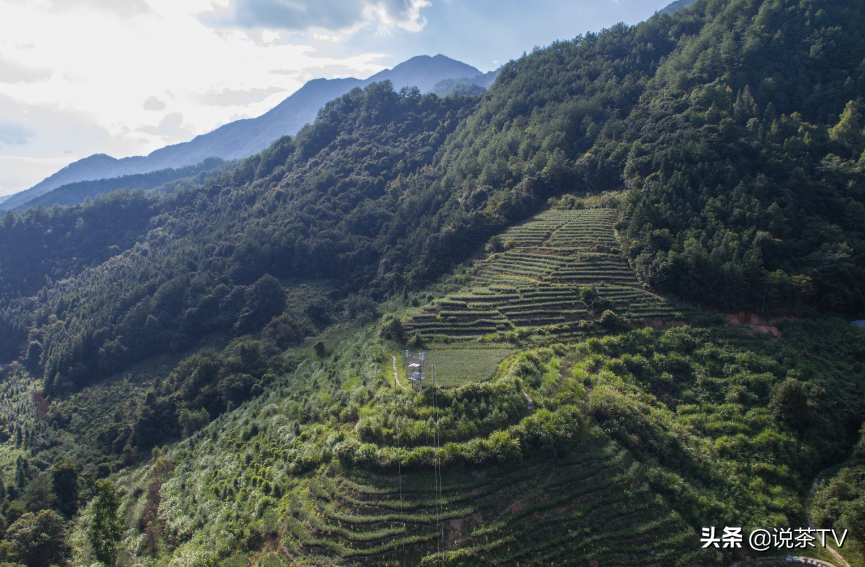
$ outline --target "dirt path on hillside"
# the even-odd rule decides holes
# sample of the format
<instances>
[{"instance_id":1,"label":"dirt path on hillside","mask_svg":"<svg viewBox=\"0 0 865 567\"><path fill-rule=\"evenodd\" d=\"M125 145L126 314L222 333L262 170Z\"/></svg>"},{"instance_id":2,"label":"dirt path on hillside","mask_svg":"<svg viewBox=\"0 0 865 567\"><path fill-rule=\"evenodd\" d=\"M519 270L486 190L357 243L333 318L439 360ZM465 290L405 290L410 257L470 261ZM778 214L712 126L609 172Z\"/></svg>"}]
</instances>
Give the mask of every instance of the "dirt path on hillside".
<instances>
[{"instance_id":1,"label":"dirt path on hillside","mask_svg":"<svg viewBox=\"0 0 865 567\"><path fill-rule=\"evenodd\" d=\"M393 354L392 357L392 364L393 374L395 385L400 387L404 390L406 390L406 387L402 384L400 383L398 379L398 375L396 365L396 358Z\"/></svg>"}]
</instances>

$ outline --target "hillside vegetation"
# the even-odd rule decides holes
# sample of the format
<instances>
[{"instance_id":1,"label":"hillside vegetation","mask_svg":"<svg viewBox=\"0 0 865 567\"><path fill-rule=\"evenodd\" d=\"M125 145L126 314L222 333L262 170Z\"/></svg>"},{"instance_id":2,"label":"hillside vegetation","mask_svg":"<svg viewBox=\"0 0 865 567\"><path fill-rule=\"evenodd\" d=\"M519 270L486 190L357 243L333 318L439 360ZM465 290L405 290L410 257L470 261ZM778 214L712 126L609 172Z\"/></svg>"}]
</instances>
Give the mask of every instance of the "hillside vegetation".
<instances>
[{"instance_id":1,"label":"hillside vegetation","mask_svg":"<svg viewBox=\"0 0 865 567\"><path fill-rule=\"evenodd\" d=\"M726 565L745 556L738 550L702 549L698 536L705 526L800 527L807 525L806 498L817 473L832 466L811 502L815 522L838 527L861 525L861 446L865 416L865 342L848 320L863 318L864 139L861 119L865 42L855 31L865 23L862 3L821 0L699 0L687 9L550 45L507 64L483 96L438 96L376 82L327 103L314 124L218 174L148 192L120 191L81 205L7 213L0 221L0 536L0 561L28 565L262 565ZM404 377L405 349L426 351L440 381L417 392ZM764 326L728 325L719 312L760 313ZM820 548L801 552L831 560Z\"/></svg>"},{"instance_id":2,"label":"hillside vegetation","mask_svg":"<svg viewBox=\"0 0 865 567\"><path fill-rule=\"evenodd\" d=\"M546 337L571 338L585 332L595 320L606 330L621 328L625 322L604 312L620 313L631 319L671 316L676 312L674 306L643 290L629 266L622 259L611 229L619 215L614 209L601 208L577 211L550 210L493 237L486 249L492 254L472 260L456 279L465 285L464 291L438 299L411 313L397 339L417 333L424 339L479 339L485 341L510 341L535 335Z\"/></svg>"}]
</instances>

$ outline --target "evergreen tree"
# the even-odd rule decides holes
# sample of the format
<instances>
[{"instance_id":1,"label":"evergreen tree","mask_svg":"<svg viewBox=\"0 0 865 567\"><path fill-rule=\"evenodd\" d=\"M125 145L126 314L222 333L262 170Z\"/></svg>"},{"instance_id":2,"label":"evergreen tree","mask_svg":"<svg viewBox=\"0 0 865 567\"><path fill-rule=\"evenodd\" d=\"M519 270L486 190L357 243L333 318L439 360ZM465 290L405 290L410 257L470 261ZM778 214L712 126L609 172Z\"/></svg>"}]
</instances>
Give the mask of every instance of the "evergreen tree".
<instances>
[{"instance_id":1,"label":"evergreen tree","mask_svg":"<svg viewBox=\"0 0 865 567\"><path fill-rule=\"evenodd\" d=\"M73 463L67 460L62 460L54 466L52 473L52 482L53 490L57 500L57 506L59 510L69 517L75 514L78 508L78 473L76 468Z\"/></svg>"},{"instance_id":2,"label":"evergreen tree","mask_svg":"<svg viewBox=\"0 0 865 567\"><path fill-rule=\"evenodd\" d=\"M66 535L63 518L53 510L43 510L35 514L26 513L10 525L6 535L16 559L29 567L45 567L64 564L69 550L66 541Z\"/></svg>"},{"instance_id":3,"label":"evergreen tree","mask_svg":"<svg viewBox=\"0 0 865 567\"><path fill-rule=\"evenodd\" d=\"M108 565L114 565L117 554L117 547L122 534L122 528L118 514L120 499L113 484L106 480L99 480L96 485L96 497L94 503L94 514L93 521L88 531L88 538L97 559Z\"/></svg>"}]
</instances>

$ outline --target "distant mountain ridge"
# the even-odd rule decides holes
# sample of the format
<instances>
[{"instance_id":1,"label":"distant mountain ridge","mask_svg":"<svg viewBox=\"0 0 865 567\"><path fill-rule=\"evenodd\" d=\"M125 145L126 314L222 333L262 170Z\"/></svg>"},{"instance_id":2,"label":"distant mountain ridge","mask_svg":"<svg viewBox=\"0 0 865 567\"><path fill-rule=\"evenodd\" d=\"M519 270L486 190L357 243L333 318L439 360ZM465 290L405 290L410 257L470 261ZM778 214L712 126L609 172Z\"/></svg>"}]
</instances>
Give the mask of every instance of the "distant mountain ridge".
<instances>
[{"instance_id":1,"label":"distant mountain ridge","mask_svg":"<svg viewBox=\"0 0 865 567\"><path fill-rule=\"evenodd\" d=\"M656 13L671 15L675 12L679 10L687 8L694 4L698 0L676 0L662 9Z\"/></svg>"},{"instance_id":2,"label":"distant mountain ridge","mask_svg":"<svg viewBox=\"0 0 865 567\"><path fill-rule=\"evenodd\" d=\"M234 121L187 142L166 146L147 155L117 159L105 154L96 154L73 163L57 172L31 188L11 196L0 203L0 210L15 209L44 194L66 184L138 174L170 168L176 169L197 164L212 156L227 160L244 158L262 151L281 136L296 134L305 124L313 122L319 109L326 103L358 87L390 79L396 91L403 87L417 86L422 92L428 92L439 82L448 79L483 76L477 68L439 54L433 57L424 55L414 57L390 69L384 70L364 80L354 78L336 79L313 79L274 108L259 117Z\"/></svg>"},{"instance_id":3,"label":"distant mountain ridge","mask_svg":"<svg viewBox=\"0 0 865 567\"><path fill-rule=\"evenodd\" d=\"M434 85L430 91L431 92L440 96L447 96L451 94L481 94L490 88L495 81L502 67L497 68L499 69L471 77L450 78L441 80Z\"/></svg>"},{"instance_id":4,"label":"distant mountain ridge","mask_svg":"<svg viewBox=\"0 0 865 567\"><path fill-rule=\"evenodd\" d=\"M127 175L111 178L75 182L63 185L31 200L19 206L18 210L42 205L47 208L56 205L74 205L85 201L88 197L93 198L99 195L104 195L118 189L140 189L150 190L179 179L191 178L203 172L207 172L220 167L227 162L219 158L211 157L198 164L177 168L167 168L146 173Z\"/></svg>"}]
</instances>

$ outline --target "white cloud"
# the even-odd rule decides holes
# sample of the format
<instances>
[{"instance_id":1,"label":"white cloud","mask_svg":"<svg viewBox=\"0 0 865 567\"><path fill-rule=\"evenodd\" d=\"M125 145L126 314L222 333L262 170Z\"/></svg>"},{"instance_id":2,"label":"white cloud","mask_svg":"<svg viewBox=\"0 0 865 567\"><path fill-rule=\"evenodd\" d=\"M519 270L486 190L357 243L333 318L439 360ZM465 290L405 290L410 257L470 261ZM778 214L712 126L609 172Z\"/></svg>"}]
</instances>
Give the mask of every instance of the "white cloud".
<instances>
[{"instance_id":1,"label":"white cloud","mask_svg":"<svg viewBox=\"0 0 865 567\"><path fill-rule=\"evenodd\" d=\"M380 22L379 28L380 32L395 25L411 32L419 32L426 24L426 19L420 15L420 9L432 5L428 0L385 0L380 2L376 5L375 10L378 15Z\"/></svg>"},{"instance_id":2,"label":"white cloud","mask_svg":"<svg viewBox=\"0 0 865 567\"><path fill-rule=\"evenodd\" d=\"M342 64L327 64L312 66L300 69L284 68L269 70L270 74L286 75L291 76L303 84L308 80L320 77L339 78L353 77L358 78L365 77L365 74L358 75L356 68L350 65Z\"/></svg>"},{"instance_id":3,"label":"white cloud","mask_svg":"<svg viewBox=\"0 0 865 567\"><path fill-rule=\"evenodd\" d=\"M37 46L27 53L29 67L61 69L38 83L0 84L0 94L25 104L77 110L93 116L114 137L136 129L139 124L156 125L153 120L154 100L142 106L141 93L172 91L172 112L182 113L192 133L205 133L236 111L220 110L226 106L243 106L243 113L257 116L272 108L275 93L291 93L304 82L294 76L270 74L273 69L302 69L331 64L349 67L355 75L365 76L382 69L371 56L358 56L342 59L321 58L307 45L261 45L242 31L228 30L217 32L200 24L195 15L211 5L208 0L193 0L181 3L170 0L148 0L148 10L137 9L138 3L131 2L125 11L135 11L135 17L104 10L50 11L30 9L10 0L0 0L0 11L9 16L0 20L0 38L11 44L29 41ZM0 43L5 58L9 60L23 59L23 50L13 48L7 49ZM146 152L156 149L162 140L155 139L140 150ZM92 4L102 8L104 3L93 0Z\"/></svg>"},{"instance_id":4,"label":"white cloud","mask_svg":"<svg viewBox=\"0 0 865 567\"><path fill-rule=\"evenodd\" d=\"M22 124L37 134L25 145L6 145L0 148L0 153L5 156L38 157L59 156L65 150L71 150L75 153L106 153L105 148L110 146L114 153L127 156L139 142L122 137L114 137L110 131L99 124L98 115L82 111L71 106L54 102L40 103L19 100L0 94L0 121Z\"/></svg>"},{"instance_id":5,"label":"white cloud","mask_svg":"<svg viewBox=\"0 0 865 567\"><path fill-rule=\"evenodd\" d=\"M166 103L154 96L152 96L144 101L143 108L147 110L160 111L166 109Z\"/></svg>"},{"instance_id":6,"label":"white cloud","mask_svg":"<svg viewBox=\"0 0 865 567\"><path fill-rule=\"evenodd\" d=\"M9 144L22 145L28 143L29 139L36 135L36 131L22 124L2 119L0 119L0 145L5 144Z\"/></svg>"},{"instance_id":7,"label":"white cloud","mask_svg":"<svg viewBox=\"0 0 865 567\"><path fill-rule=\"evenodd\" d=\"M279 32L268 30L262 30L261 34L261 38L264 43L273 43L277 41L281 38L281 33Z\"/></svg>"},{"instance_id":8,"label":"white cloud","mask_svg":"<svg viewBox=\"0 0 865 567\"><path fill-rule=\"evenodd\" d=\"M320 76L309 70L338 69L339 75L369 76L385 67L377 62L382 56L362 53L346 57L322 55L309 45L286 44L283 31L274 27L254 37L242 30L213 28L203 25L198 16L205 11L229 7L229 2L216 3L211 0L84 0L80 2L0 0L0 121L0 156L9 168L9 159L58 158L69 164L69 157L103 153L118 157L147 154L167 144L185 141L231 121L232 116L258 116L269 110L308 79ZM0 181L1 187L31 186L44 178L39 168L21 166L17 180ZM28 171L41 177L22 181Z\"/></svg>"},{"instance_id":9,"label":"white cloud","mask_svg":"<svg viewBox=\"0 0 865 567\"><path fill-rule=\"evenodd\" d=\"M96 9L111 12L124 17L133 17L150 11L148 4L143 0L78 0L71 2L64 0L42 0L39 2L27 2L27 0L10 0L8 3L22 5L28 4L37 7L46 12L77 12L83 9Z\"/></svg>"},{"instance_id":10,"label":"white cloud","mask_svg":"<svg viewBox=\"0 0 865 567\"><path fill-rule=\"evenodd\" d=\"M228 5L201 14L201 20L211 26L225 28L239 28L248 30L279 29L294 32L317 30L337 31L351 34L370 24L376 25L381 33L388 33L389 29L395 26L411 31L419 31L427 22L420 14L421 9L431 5L428 0L231 0ZM334 37L327 34L322 34L326 37Z\"/></svg>"},{"instance_id":11,"label":"white cloud","mask_svg":"<svg viewBox=\"0 0 865 567\"><path fill-rule=\"evenodd\" d=\"M275 93L284 93L285 89L277 87L271 87L267 88L237 89L225 89L221 90L211 89L197 97L204 104L216 106L245 106L249 104L262 102Z\"/></svg>"},{"instance_id":12,"label":"white cloud","mask_svg":"<svg viewBox=\"0 0 865 567\"><path fill-rule=\"evenodd\" d=\"M24 82L29 83L42 81L48 79L52 74L52 70L45 68L31 68L18 62L6 59L0 56L0 83L20 83Z\"/></svg>"},{"instance_id":13,"label":"white cloud","mask_svg":"<svg viewBox=\"0 0 865 567\"><path fill-rule=\"evenodd\" d=\"M338 42L343 40L343 36L339 35L333 35L325 34L313 33L313 38L319 41Z\"/></svg>"},{"instance_id":14,"label":"white cloud","mask_svg":"<svg viewBox=\"0 0 865 567\"><path fill-rule=\"evenodd\" d=\"M193 132L189 125L183 126L183 116L179 113L170 113L165 115L157 126L140 126L137 131L168 139L165 141L175 141L188 139Z\"/></svg>"}]
</instances>

